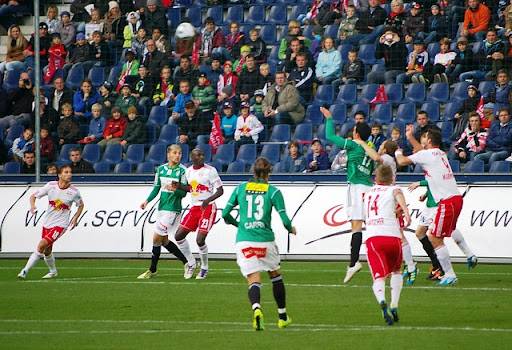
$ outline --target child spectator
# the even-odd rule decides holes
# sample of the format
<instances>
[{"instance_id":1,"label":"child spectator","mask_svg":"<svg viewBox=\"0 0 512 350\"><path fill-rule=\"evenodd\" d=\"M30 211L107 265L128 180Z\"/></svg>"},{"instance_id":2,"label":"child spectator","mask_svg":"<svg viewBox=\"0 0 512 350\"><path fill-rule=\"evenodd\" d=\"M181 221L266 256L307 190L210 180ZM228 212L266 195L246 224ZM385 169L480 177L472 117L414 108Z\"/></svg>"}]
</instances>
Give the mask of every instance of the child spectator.
<instances>
[{"instance_id":1,"label":"child spectator","mask_svg":"<svg viewBox=\"0 0 512 350\"><path fill-rule=\"evenodd\" d=\"M144 66L139 66L137 79L135 80L134 87L132 90L132 94L138 101L138 108L143 111L145 117L149 114L148 112L152 105L153 89L153 81L148 75L148 69Z\"/></svg>"},{"instance_id":2,"label":"child spectator","mask_svg":"<svg viewBox=\"0 0 512 350\"><path fill-rule=\"evenodd\" d=\"M88 42L91 43L93 42L93 38L92 36L95 31L102 33L104 28L104 23L101 17L100 9L96 9L96 8L91 11L91 18L89 22L85 24L85 37Z\"/></svg>"},{"instance_id":3,"label":"child spectator","mask_svg":"<svg viewBox=\"0 0 512 350\"><path fill-rule=\"evenodd\" d=\"M229 26L230 33L225 37L225 41L226 45L225 50L221 50L222 55L224 59L229 60L233 60L239 57L240 48L246 40L244 33L240 32L240 28L239 23L235 22L231 22ZM266 49L264 47L264 52Z\"/></svg>"},{"instance_id":4,"label":"child spectator","mask_svg":"<svg viewBox=\"0 0 512 350\"><path fill-rule=\"evenodd\" d=\"M75 37L76 31L72 21L71 20L71 16L68 11L63 11L60 16L61 20L57 27L56 33L59 33L63 44L67 50L71 49L72 44L75 42Z\"/></svg>"},{"instance_id":5,"label":"child spectator","mask_svg":"<svg viewBox=\"0 0 512 350\"><path fill-rule=\"evenodd\" d=\"M411 154L411 152L410 148L402 136L400 128L396 126L393 126L390 133L390 140L396 143L400 149L404 150L404 154Z\"/></svg>"},{"instance_id":6,"label":"child spectator","mask_svg":"<svg viewBox=\"0 0 512 350\"><path fill-rule=\"evenodd\" d=\"M452 138L454 139L458 139L468 124L469 113L476 111L478 104L479 104L481 95L478 89L475 85L468 85L467 91L468 97L464 100L462 105L454 116L454 128Z\"/></svg>"},{"instance_id":7,"label":"child spectator","mask_svg":"<svg viewBox=\"0 0 512 350\"><path fill-rule=\"evenodd\" d=\"M171 116L175 120L181 116L185 111L185 104L192 99L192 95L190 91L190 84L187 80L179 81L179 93L176 97L175 102Z\"/></svg>"},{"instance_id":8,"label":"child spectator","mask_svg":"<svg viewBox=\"0 0 512 350\"><path fill-rule=\"evenodd\" d=\"M192 98L202 116L210 120L214 118L212 112L214 110L216 103L215 91L210 85L206 75L207 74L201 73L198 80L198 85L193 88L192 94Z\"/></svg>"},{"instance_id":9,"label":"child spectator","mask_svg":"<svg viewBox=\"0 0 512 350\"><path fill-rule=\"evenodd\" d=\"M311 172L322 170L329 170L331 165L329 159L328 155L325 151L321 142L320 139L315 138L312 142L311 147L311 152L308 153L306 157L306 166L307 164L306 171Z\"/></svg>"},{"instance_id":10,"label":"child spectator","mask_svg":"<svg viewBox=\"0 0 512 350\"><path fill-rule=\"evenodd\" d=\"M49 175L57 175L58 171L58 167L53 163L49 164L48 164L46 168L46 174Z\"/></svg>"},{"instance_id":11,"label":"child spectator","mask_svg":"<svg viewBox=\"0 0 512 350\"><path fill-rule=\"evenodd\" d=\"M73 65L77 63L82 63L92 60L91 53L91 46L87 41L85 35L82 33L78 33L76 37L76 43L74 44L70 54L69 63L64 65L64 70L67 72L71 67Z\"/></svg>"},{"instance_id":12,"label":"child spectator","mask_svg":"<svg viewBox=\"0 0 512 350\"><path fill-rule=\"evenodd\" d=\"M102 114L102 104L97 103L92 106L92 116L91 120L89 124L88 135L78 142L79 144L98 143L102 138L105 127L106 121Z\"/></svg>"},{"instance_id":13,"label":"child spectator","mask_svg":"<svg viewBox=\"0 0 512 350\"><path fill-rule=\"evenodd\" d=\"M418 33L417 37L423 40L427 45L431 43L441 39L448 35L448 23L445 15L441 14L439 5L433 4L431 7L431 15L427 17L426 28L425 27L426 32L424 33L422 32Z\"/></svg>"},{"instance_id":14,"label":"child spectator","mask_svg":"<svg viewBox=\"0 0 512 350\"><path fill-rule=\"evenodd\" d=\"M123 45L123 49L132 49L132 41L139 29L142 25L138 12L130 12L126 15L127 23L123 31L124 42Z\"/></svg>"},{"instance_id":15,"label":"child spectator","mask_svg":"<svg viewBox=\"0 0 512 350\"><path fill-rule=\"evenodd\" d=\"M142 120L138 116L137 107L131 106L128 110L128 120L126 128L122 137L120 143L123 147L125 153L129 145L134 144L144 144L146 140L146 127Z\"/></svg>"},{"instance_id":16,"label":"child spectator","mask_svg":"<svg viewBox=\"0 0 512 350\"><path fill-rule=\"evenodd\" d=\"M335 92L339 91L339 86L345 84L355 84L360 82L364 79L365 69L364 63L358 58L358 54L356 50L350 50L348 54L348 61L343 66L341 73L341 78L334 80L332 84Z\"/></svg>"},{"instance_id":17,"label":"child spectator","mask_svg":"<svg viewBox=\"0 0 512 350\"><path fill-rule=\"evenodd\" d=\"M130 49L125 50L125 58L126 60L122 67L122 70L118 80L118 83L116 88L116 92L118 92L124 84L131 84L135 80L138 73L138 69L140 65L139 60L136 59L134 52Z\"/></svg>"},{"instance_id":18,"label":"child spectator","mask_svg":"<svg viewBox=\"0 0 512 350\"><path fill-rule=\"evenodd\" d=\"M349 40L352 35L358 34L356 27L356 22L358 21L358 17L356 15L356 9L354 5L349 5L346 9L346 16L342 17L338 31L338 38L342 41Z\"/></svg>"},{"instance_id":19,"label":"child spectator","mask_svg":"<svg viewBox=\"0 0 512 350\"><path fill-rule=\"evenodd\" d=\"M432 69L433 80L435 83L442 82L448 83L449 81L448 75L446 73L447 68L451 65L456 56L456 52L450 51L450 40L447 38L443 38L440 42L440 52L435 55L434 61L434 65Z\"/></svg>"},{"instance_id":20,"label":"child spectator","mask_svg":"<svg viewBox=\"0 0 512 350\"><path fill-rule=\"evenodd\" d=\"M103 151L108 144L116 144L120 143L122 137L123 137L125 130L127 126L127 120L121 114L121 110L117 107L112 107L112 117L107 120L103 134L103 139L98 144Z\"/></svg>"},{"instance_id":21,"label":"child spectator","mask_svg":"<svg viewBox=\"0 0 512 350\"><path fill-rule=\"evenodd\" d=\"M239 76L242 71L242 70L246 68L246 64L245 64L247 57L251 52L251 48L247 45L243 45L240 49L240 56L233 64L233 69L235 73Z\"/></svg>"},{"instance_id":22,"label":"child spectator","mask_svg":"<svg viewBox=\"0 0 512 350\"><path fill-rule=\"evenodd\" d=\"M46 19L45 21L48 27L48 33L51 34L57 32L58 27L59 23L58 16L58 10L57 6L52 4L48 6L47 11Z\"/></svg>"},{"instance_id":23,"label":"child spectator","mask_svg":"<svg viewBox=\"0 0 512 350\"><path fill-rule=\"evenodd\" d=\"M322 43L324 30L322 26L320 25L315 25L312 30L313 38L309 49L313 58L315 61L317 60L319 55L322 50Z\"/></svg>"},{"instance_id":24,"label":"child spectator","mask_svg":"<svg viewBox=\"0 0 512 350\"><path fill-rule=\"evenodd\" d=\"M88 72L88 71L92 66L103 67L107 65L109 57L109 48L107 44L102 37L101 32L95 31L92 35L93 41L91 45L91 60L84 63L84 71Z\"/></svg>"},{"instance_id":25,"label":"child spectator","mask_svg":"<svg viewBox=\"0 0 512 350\"><path fill-rule=\"evenodd\" d=\"M43 125L40 129L40 149L41 163L46 164L53 161L55 156L55 148L53 140L50 135L50 133L47 126Z\"/></svg>"},{"instance_id":26,"label":"child spectator","mask_svg":"<svg viewBox=\"0 0 512 350\"><path fill-rule=\"evenodd\" d=\"M249 36L248 40L244 43L251 48L251 53L254 57L256 62L258 65L266 62L266 43L261 39L259 29L254 28L249 31Z\"/></svg>"},{"instance_id":27,"label":"child spectator","mask_svg":"<svg viewBox=\"0 0 512 350\"><path fill-rule=\"evenodd\" d=\"M223 66L224 74L220 75L217 87L218 101L221 102L232 97L232 96L236 94L236 88L238 80L238 76L232 72L232 61L226 61ZM227 96L222 94L222 90L227 86L231 86L231 95Z\"/></svg>"},{"instance_id":28,"label":"child spectator","mask_svg":"<svg viewBox=\"0 0 512 350\"><path fill-rule=\"evenodd\" d=\"M290 141L288 144L288 155L281 161L280 170L291 173L303 172L306 168L306 160L303 155L299 153L300 144L296 141Z\"/></svg>"},{"instance_id":29,"label":"child spectator","mask_svg":"<svg viewBox=\"0 0 512 350\"><path fill-rule=\"evenodd\" d=\"M161 31L160 28L154 27L152 33L152 38L154 41L158 51L164 53L166 57L171 55L171 51L170 42Z\"/></svg>"},{"instance_id":30,"label":"child spectator","mask_svg":"<svg viewBox=\"0 0 512 350\"><path fill-rule=\"evenodd\" d=\"M137 103L136 99L135 97L131 95L131 89L129 84L124 84L121 89L120 96L116 99L115 106L119 108L120 109L123 116L127 116L128 110L128 108L132 106L136 107Z\"/></svg>"},{"instance_id":31,"label":"child spectator","mask_svg":"<svg viewBox=\"0 0 512 350\"><path fill-rule=\"evenodd\" d=\"M274 82L275 80L273 76L270 72L270 68L269 64L265 63L261 65L259 70L260 72L260 76L259 83L260 89L262 89L265 95L270 87Z\"/></svg>"},{"instance_id":32,"label":"child spectator","mask_svg":"<svg viewBox=\"0 0 512 350\"><path fill-rule=\"evenodd\" d=\"M254 96L252 99L252 103L250 108L250 112L253 114L261 121L262 118L264 118L263 107L262 103L264 98L264 94L263 90L260 89L255 91Z\"/></svg>"},{"instance_id":33,"label":"child spectator","mask_svg":"<svg viewBox=\"0 0 512 350\"><path fill-rule=\"evenodd\" d=\"M382 125L378 123L373 123L371 127L371 135L369 136L368 141L373 143L374 147L375 150L379 150L381 145L383 144L386 139L382 132Z\"/></svg>"},{"instance_id":34,"label":"child spectator","mask_svg":"<svg viewBox=\"0 0 512 350\"><path fill-rule=\"evenodd\" d=\"M79 138L79 134L80 132L78 124L74 119L73 112L73 108L70 103L66 103L62 105L61 112L62 112L57 130L58 137L60 146L67 144L74 144Z\"/></svg>"},{"instance_id":35,"label":"child spectator","mask_svg":"<svg viewBox=\"0 0 512 350\"><path fill-rule=\"evenodd\" d=\"M26 151L33 151L35 139L34 141L33 136L33 130L30 128L26 128L21 136L15 139L11 148L10 152L12 153L14 160L20 162L23 160L23 156Z\"/></svg>"},{"instance_id":36,"label":"child spectator","mask_svg":"<svg viewBox=\"0 0 512 350\"><path fill-rule=\"evenodd\" d=\"M101 86L100 85L99 92L100 96L97 102L102 106L102 116L110 116L112 107L114 106L117 99L117 94L114 93L112 84L107 81Z\"/></svg>"},{"instance_id":37,"label":"child spectator","mask_svg":"<svg viewBox=\"0 0 512 350\"><path fill-rule=\"evenodd\" d=\"M52 36L52 44L48 50L49 56L49 62L46 68L43 79L45 84L50 84L54 76L58 69L62 69L64 66L67 54L66 48L61 42L60 34L55 32Z\"/></svg>"},{"instance_id":38,"label":"child spectator","mask_svg":"<svg viewBox=\"0 0 512 350\"><path fill-rule=\"evenodd\" d=\"M165 106L169 106L172 101L174 97L173 91L174 87L171 77L171 71L170 67L166 66L162 68L160 76L160 82L156 86L155 91L153 97L153 103L156 105Z\"/></svg>"},{"instance_id":39,"label":"child spectator","mask_svg":"<svg viewBox=\"0 0 512 350\"><path fill-rule=\"evenodd\" d=\"M137 34L132 40L132 45L131 49L135 54L136 57L141 63L144 58L144 54L146 47L146 30L142 27L138 29Z\"/></svg>"},{"instance_id":40,"label":"child spectator","mask_svg":"<svg viewBox=\"0 0 512 350\"><path fill-rule=\"evenodd\" d=\"M329 84L339 76L341 68L341 56L339 51L334 48L334 41L331 37L326 37L323 42L323 49L318 58L315 71L317 79L320 84Z\"/></svg>"},{"instance_id":41,"label":"child spectator","mask_svg":"<svg viewBox=\"0 0 512 350\"><path fill-rule=\"evenodd\" d=\"M240 115L238 116L234 138L237 148L244 144L253 144L257 143L259 138L259 134L264 128L260 121L254 115L250 114L250 106L248 102L243 102L240 106Z\"/></svg>"},{"instance_id":42,"label":"child spectator","mask_svg":"<svg viewBox=\"0 0 512 350\"><path fill-rule=\"evenodd\" d=\"M410 82L417 83L421 82L425 84L427 81L425 75L427 66L429 62L428 52L425 49L424 43L420 40L414 41L413 50L409 55L407 61L406 72L398 75L396 79L397 83L405 84Z\"/></svg>"},{"instance_id":43,"label":"child spectator","mask_svg":"<svg viewBox=\"0 0 512 350\"><path fill-rule=\"evenodd\" d=\"M222 134L224 138L224 143L228 143L234 140L234 136L237 124L238 117L233 114L233 108L230 102L225 102L223 105L223 113L221 119L221 128Z\"/></svg>"},{"instance_id":44,"label":"child spectator","mask_svg":"<svg viewBox=\"0 0 512 350\"><path fill-rule=\"evenodd\" d=\"M219 79L223 72L220 60L222 59L217 55L213 55L211 61L210 66L205 68L203 71L207 74L208 79L211 83L212 87L217 87L218 85Z\"/></svg>"},{"instance_id":45,"label":"child spectator","mask_svg":"<svg viewBox=\"0 0 512 350\"><path fill-rule=\"evenodd\" d=\"M450 82L459 81L460 74L474 70L475 63L474 56L472 49L468 46L468 42L467 38L463 37L458 37L457 44L456 55L454 59L447 70L447 74Z\"/></svg>"}]
</instances>

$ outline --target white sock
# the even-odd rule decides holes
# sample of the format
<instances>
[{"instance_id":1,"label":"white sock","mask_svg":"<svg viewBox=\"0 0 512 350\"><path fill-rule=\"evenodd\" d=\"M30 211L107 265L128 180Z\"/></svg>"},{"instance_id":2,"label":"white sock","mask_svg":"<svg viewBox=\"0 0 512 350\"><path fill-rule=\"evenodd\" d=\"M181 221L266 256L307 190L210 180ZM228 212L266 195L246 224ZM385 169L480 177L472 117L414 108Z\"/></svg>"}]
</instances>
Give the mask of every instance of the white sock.
<instances>
[{"instance_id":1,"label":"white sock","mask_svg":"<svg viewBox=\"0 0 512 350\"><path fill-rule=\"evenodd\" d=\"M30 256L24 268L24 269L27 274L29 270L35 266L40 259L44 257L44 254L38 253L40 252L34 251Z\"/></svg>"},{"instance_id":2,"label":"white sock","mask_svg":"<svg viewBox=\"0 0 512 350\"><path fill-rule=\"evenodd\" d=\"M191 265L195 264L195 259L192 253L188 242L186 238L180 241L177 241L177 243L180 249L184 255L187 259L189 265Z\"/></svg>"},{"instance_id":3,"label":"white sock","mask_svg":"<svg viewBox=\"0 0 512 350\"><path fill-rule=\"evenodd\" d=\"M470 249L465 240L465 239L462 234L458 229L457 229L452 232L452 237L457 245L466 256L468 258L475 255L471 249Z\"/></svg>"},{"instance_id":4,"label":"white sock","mask_svg":"<svg viewBox=\"0 0 512 350\"><path fill-rule=\"evenodd\" d=\"M416 265L413 260L411 248L408 242L404 241L403 243L402 241L402 249L403 259L405 263L407 266L408 272L413 273L416 267Z\"/></svg>"},{"instance_id":5,"label":"white sock","mask_svg":"<svg viewBox=\"0 0 512 350\"><path fill-rule=\"evenodd\" d=\"M383 278L378 278L374 280L373 285L373 291L378 303L385 302L385 279Z\"/></svg>"},{"instance_id":6,"label":"white sock","mask_svg":"<svg viewBox=\"0 0 512 350\"><path fill-rule=\"evenodd\" d=\"M452 266L448 249L445 245L441 245L435 249L438 259L445 274L445 276L456 277L455 273Z\"/></svg>"},{"instance_id":7,"label":"white sock","mask_svg":"<svg viewBox=\"0 0 512 350\"><path fill-rule=\"evenodd\" d=\"M201 264L201 269L208 269L208 248L206 244L202 245L204 246L199 247L199 251Z\"/></svg>"},{"instance_id":8,"label":"white sock","mask_svg":"<svg viewBox=\"0 0 512 350\"><path fill-rule=\"evenodd\" d=\"M394 272L391 276L390 280L391 294L391 300L390 307L393 308L397 308L398 306L399 301L402 288L403 284L403 279L402 274L399 273L395 274Z\"/></svg>"},{"instance_id":9,"label":"white sock","mask_svg":"<svg viewBox=\"0 0 512 350\"><path fill-rule=\"evenodd\" d=\"M57 271L55 263L55 258L53 254L48 255L50 256L44 256L44 259L46 263L49 268L49 271L52 273L56 273Z\"/></svg>"}]
</instances>

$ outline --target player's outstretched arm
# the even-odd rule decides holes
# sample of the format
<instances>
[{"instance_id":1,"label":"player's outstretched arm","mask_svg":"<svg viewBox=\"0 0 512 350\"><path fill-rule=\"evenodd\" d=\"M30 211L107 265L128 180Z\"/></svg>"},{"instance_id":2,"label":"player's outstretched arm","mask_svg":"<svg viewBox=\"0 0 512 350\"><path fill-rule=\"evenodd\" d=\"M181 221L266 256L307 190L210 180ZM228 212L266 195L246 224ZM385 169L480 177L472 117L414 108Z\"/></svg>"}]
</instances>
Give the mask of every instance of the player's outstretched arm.
<instances>
[{"instance_id":1,"label":"player's outstretched arm","mask_svg":"<svg viewBox=\"0 0 512 350\"><path fill-rule=\"evenodd\" d=\"M410 225L411 221L409 210L406 203L405 198L401 190L397 188L397 189L394 190L394 194L395 198L403 212L404 216L404 227L408 227Z\"/></svg>"},{"instance_id":2,"label":"player's outstretched arm","mask_svg":"<svg viewBox=\"0 0 512 350\"><path fill-rule=\"evenodd\" d=\"M403 155L403 150L399 149L395 151L395 158L399 166L404 166L408 165L413 164L412 160L406 156Z\"/></svg>"},{"instance_id":3,"label":"player's outstretched arm","mask_svg":"<svg viewBox=\"0 0 512 350\"><path fill-rule=\"evenodd\" d=\"M36 200L36 195L34 194L33 193L30 197L30 211L33 215L37 210L37 208L35 204Z\"/></svg>"},{"instance_id":4,"label":"player's outstretched arm","mask_svg":"<svg viewBox=\"0 0 512 350\"><path fill-rule=\"evenodd\" d=\"M325 129L326 139L331 142L343 149L345 149L348 140L344 138L337 135L336 136L334 123L332 119L332 115L330 111L326 108L324 107L320 107L320 110L323 115L325 119Z\"/></svg>"},{"instance_id":5,"label":"player's outstretched arm","mask_svg":"<svg viewBox=\"0 0 512 350\"><path fill-rule=\"evenodd\" d=\"M280 190L276 189L271 198L272 203L274 207L280 216L282 222L285 228L287 229L288 233L296 234L296 229L292 226L291 221L287 215L285 206L284 199Z\"/></svg>"},{"instance_id":6,"label":"player's outstretched arm","mask_svg":"<svg viewBox=\"0 0 512 350\"><path fill-rule=\"evenodd\" d=\"M70 230L72 230L76 227L78 223L78 219L79 219L84 209L84 205L83 201L81 201L75 214L72 218L69 225Z\"/></svg>"},{"instance_id":7,"label":"player's outstretched arm","mask_svg":"<svg viewBox=\"0 0 512 350\"><path fill-rule=\"evenodd\" d=\"M238 186L233 192L230 198L222 212L222 216L226 224L229 224L238 227L238 221L231 215L231 211L238 205L238 201L237 197L238 193Z\"/></svg>"},{"instance_id":8,"label":"player's outstretched arm","mask_svg":"<svg viewBox=\"0 0 512 350\"><path fill-rule=\"evenodd\" d=\"M362 146L368 156L375 161L380 162L382 162L382 160L380 156L377 152L376 150L375 150L364 141L365 140L354 138L354 140L352 140L361 146Z\"/></svg>"}]
</instances>

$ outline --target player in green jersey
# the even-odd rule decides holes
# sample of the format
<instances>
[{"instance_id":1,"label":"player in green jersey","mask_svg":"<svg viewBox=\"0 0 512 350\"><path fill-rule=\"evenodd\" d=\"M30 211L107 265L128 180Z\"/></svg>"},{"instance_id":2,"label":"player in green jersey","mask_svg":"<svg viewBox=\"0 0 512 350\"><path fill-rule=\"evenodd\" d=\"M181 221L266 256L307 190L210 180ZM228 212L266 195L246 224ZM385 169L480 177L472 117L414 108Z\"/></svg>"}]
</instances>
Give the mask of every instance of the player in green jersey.
<instances>
[{"instance_id":1,"label":"player in green jersey","mask_svg":"<svg viewBox=\"0 0 512 350\"><path fill-rule=\"evenodd\" d=\"M280 257L274 234L271 228L271 222L272 208L274 207L279 214L283 224L289 233L296 235L296 231L286 213L284 201L281 191L274 186L268 183L271 168L271 164L267 159L260 157L254 163L254 178L247 182L242 183L236 187L224 209L222 215L226 223L237 226L236 245L237 262L249 285L248 294L253 312L253 329L258 330L264 330L263 315L261 310L260 297L261 280L260 271L267 271L272 282L274 297L277 303L279 316L278 327L285 328L291 323L291 319L286 312L285 286L280 271ZM232 217L231 210L239 205L239 221Z\"/></svg>"},{"instance_id":2,"label":"player in green jersey","mask_svg":"<svg viewBox=\"0 0 512 350\"><path fill-rule=\"evenodd\" d=\"M351 223L352 238L351 239L351 259L343 282L348 283L357 272L361 270L362 266L359 260L359 254L362 243L362 227L364 220L364 195L371 187L373 183L372 179L372 175L374 167L374 162L366 153L363 147L351 140L336 135L335 128L331 113L327 108L321 107L320 110L326 119L325 123L326 139L347 152L347 176L348 184L346 204L347 215ZM367 141L371 133L371 128L364 122L355 124L353 132L354 137L362 140Z\"/></svg>"},{"instance_id":3,"label":"player in green jersey","mask_svg":"<svg viewBox=\"0 0 512 350\"><path fill-rule=\"evenodd\" d=\"M147 279L156 275L157 266L161 251L161 246L164 246L169 252L173 254L185 265L185 269L187 269L187 260L175 243L169 240L168 236L169 232L174 233L179 226L182 209L182 199L186 196L186 192L172 186L172 182L180 182L185 186L187 183L185 175L186 168L180 164L182 153L180 145L170 145L167 149L167 155L168 163L159 166L156 171L153 189L149 196L139 207L144 210L151 201L160 193L160 200L158 206L158 216L153 237L153 245L150 269L138 276L138 279Z\"/></svg>"}]
</instances>

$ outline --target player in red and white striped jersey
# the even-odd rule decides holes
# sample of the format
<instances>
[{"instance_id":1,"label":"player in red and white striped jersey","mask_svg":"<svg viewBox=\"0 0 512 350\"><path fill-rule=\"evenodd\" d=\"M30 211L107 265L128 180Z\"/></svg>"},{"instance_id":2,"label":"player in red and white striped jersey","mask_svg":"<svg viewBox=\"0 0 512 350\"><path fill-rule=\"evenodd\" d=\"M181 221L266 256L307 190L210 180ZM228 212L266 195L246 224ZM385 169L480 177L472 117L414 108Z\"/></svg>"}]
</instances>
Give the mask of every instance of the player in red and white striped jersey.
<instances>
[{"instance_id":1,"label":"player in red and white striped jersey","mask_svg":"<svg viewBox=\"0 0 512 350\"><path fill-rule=\"evenodd\" d=\"M45 279L57 277L57 270L55 264L55 259L52 253L53 243L64 234L67 229L71 230L76 227L79 218L83 210L84 206L79 190L71 184L72 174L72 169L68 164L60 168L58 174L58 181L52 181L50 182L30 196L31 212L34 215L37 209L35 205L36 199L48 196L48 207L44 218L42 232L42 237L35 251L30 256L26 265L18 275L18 278L25 279L29 270L43 257L49 268L50 272L43 277ZM73 203L79 208L70 221L71 208Z\"/></svg>"}]
</instances>

